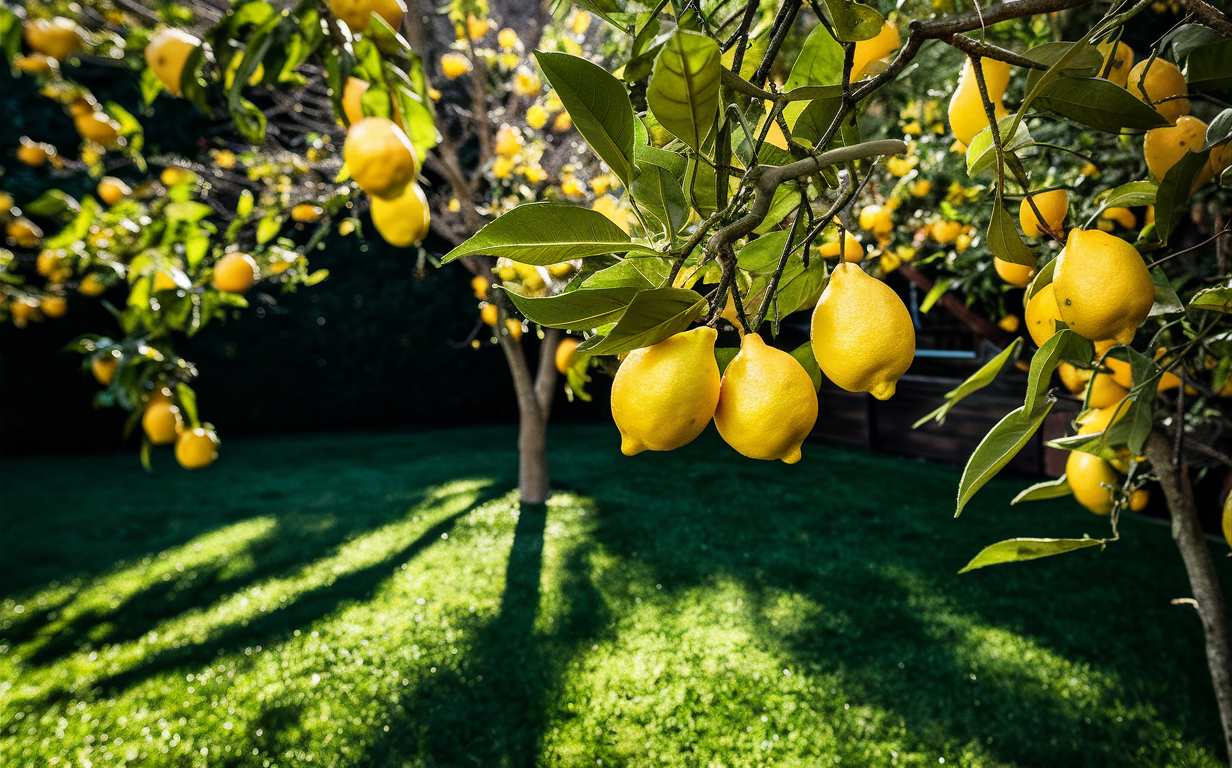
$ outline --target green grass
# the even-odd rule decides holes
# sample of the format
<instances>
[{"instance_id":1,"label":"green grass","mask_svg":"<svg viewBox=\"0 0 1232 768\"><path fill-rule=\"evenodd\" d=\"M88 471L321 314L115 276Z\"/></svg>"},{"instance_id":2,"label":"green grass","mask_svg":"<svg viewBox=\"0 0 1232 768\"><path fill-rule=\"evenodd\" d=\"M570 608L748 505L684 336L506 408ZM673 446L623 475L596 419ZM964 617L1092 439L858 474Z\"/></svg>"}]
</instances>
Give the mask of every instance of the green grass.
<instances>
[{"instance_id":1,"label":"green grass","mask_svg":"<svg viewBox=\"0 0 1232 768\"><path fill-rule=\"evenodd\" d=\"M712 433L676 453L621 457L614 427L554 429L551 449L557 493L544 510L515 505L515 434L510 429L233 441L210 471L185 474L160 453L154 476L144 476L134 455L0 462L5 556L0 562L0 746L5 766L524 766L713 765L1216 766L1221 742L1196 616L1169 600L1189 593L1166 527L1131 519L1109 549L955 575L983 545L1014 535L1104 535L1106 523L1064 500L1008 507L1021 482L998 480L980 492L959 521L953 520L956 470L809 444L799 465L756 462L734 455Z\"/></svg>"}]
</instances>

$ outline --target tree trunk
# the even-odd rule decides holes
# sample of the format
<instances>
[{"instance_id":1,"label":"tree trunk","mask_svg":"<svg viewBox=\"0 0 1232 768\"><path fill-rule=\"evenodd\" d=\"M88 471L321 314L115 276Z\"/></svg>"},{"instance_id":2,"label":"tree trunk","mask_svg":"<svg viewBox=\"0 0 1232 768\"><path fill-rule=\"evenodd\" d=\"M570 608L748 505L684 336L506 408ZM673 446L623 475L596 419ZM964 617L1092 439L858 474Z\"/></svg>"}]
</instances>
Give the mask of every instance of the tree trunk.
<instances>
[{"instance_id":1,"label":"tree trunk","mask_svg":"<svg viewBox=\"0 0 1232 768\"><path fill-rule=\"evenodd\" d=\"M533 379L520 341L508 334L504 321L505 315L502 309L497 326L497 335L512 375L519 411L519 485L521 502L525 504L541 504L547 500L550 490L547 456L547 428L556 382L555 351L563 334L560 330L547 329L540 345L538 366Z\"/></svg>"},{"instance_id":2,"label":"tree trunk","mask_svg":"<svg viewBox=\"0 0 1232 768\"><path fill-rule=\"evenodd\" d=\"M1208 665L1219 708L1228 758L1232 761L1232 654L1230 650L1227 606L1218 580L1210 550L1199 520L1183 451L1175 455L1167 435L1153 430L1146 443L1145 452L1160 481L1172 518L1172 535L1181 553L1188 575L1196 608L1203 625Z\"/></svg>"}]
</instances>

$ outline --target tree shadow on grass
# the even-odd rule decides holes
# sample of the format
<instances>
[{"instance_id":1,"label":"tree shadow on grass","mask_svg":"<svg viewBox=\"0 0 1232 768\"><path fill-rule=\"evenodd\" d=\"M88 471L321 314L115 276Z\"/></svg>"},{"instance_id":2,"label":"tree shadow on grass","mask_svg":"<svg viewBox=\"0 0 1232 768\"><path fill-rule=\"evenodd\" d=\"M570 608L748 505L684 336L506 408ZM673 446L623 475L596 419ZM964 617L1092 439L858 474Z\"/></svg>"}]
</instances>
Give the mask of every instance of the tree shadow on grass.
<instances>
[{"instance_id":1,"label":"tree shadow on grass","mask_svg":"<svg viewBox=\"0 0 1232 768\"><path fill-rule=\"evenodd\" d=\"M409 755L430 755L431 765L506 768L537 765L545 730L552 716L553 693L569 660L583 644L596 637L607 618L603 600L588 576L589 541L570 541L561 567L559 588L563 614L552 617L553 629L536 628L540 610L547 506L522 504L507 564L504 589L497 617L478 630L467 658L456 670L443 670L427 679L391 714L390 728L358 764L377 766L402 766Z\"/></svg>"}]
</instances>

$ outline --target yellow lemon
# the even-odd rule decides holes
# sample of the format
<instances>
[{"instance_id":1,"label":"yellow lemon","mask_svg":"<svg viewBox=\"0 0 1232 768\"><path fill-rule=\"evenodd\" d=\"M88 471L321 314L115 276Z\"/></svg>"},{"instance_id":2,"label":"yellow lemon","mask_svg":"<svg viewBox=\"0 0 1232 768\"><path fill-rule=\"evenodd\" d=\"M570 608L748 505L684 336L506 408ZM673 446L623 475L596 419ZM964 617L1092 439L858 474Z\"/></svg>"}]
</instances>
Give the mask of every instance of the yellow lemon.
<instances>
[{"instance_id":1,"label":"yellow lemon","mask_svg":"<svg viewBox=\"0 0 1232 768\"><path fill-rule=\"evenodd\" d=\"M117 141L120 128L120 124L108 116L104 111L94 111L82 116L74 118L74 124L79 134L82 138L104 146L111 146Z\"/></svg>"},{"instance_id":2,"label":"yellow lemon","mask_svg":"<svg viewBox=\"0 0 1232 768\"><path fill-rule=\"evenodd\" d=\"M962 233L963 229L963 225L958 221L944 220L940 220L933 223L930 228L930 232L934 240L941 244L946 244L955 242Z\"/></svg>"},{"instance_id":3,"label":"yellow lemon","mask_svg":"<svg viewBox=\"0 0 1232 768\"><path fill-rule=\"evenodd\" d=\"M449 52L442 56L440 62L442 70L447 79L451 80L472 71L473 66L470 61L465 55L455 52Z\"/></svg>"},{"instance_id":4,"label":"yellow lemon","mask_svg":"<svg viewBox=\"0 0 1232 768\"><path fill-rule=\"evenodd\" d=\"M348 26L353 33L359 34L366 30L370 22L371 14L375 13L386 21L396 30L400 27L406 8L401 0L330 0L329 5L331 12Z\"/></svg>"},{"instance_id":5,"label":"yellow lemon","mask_svg":"<svg viewBox=\"0 0 1232 768\"><path fill-rule=\"evenodd\" d=\"M291 216L292 220L300 223L318 223L324 215L324 211L321 207L308 203L295 205L291 211Z\"/></svg>"},{"instance_id":6,"label":"yellow lemon","mask_svg":"<svg viewBox=\"0 0 1232 768\"><path fill-rule=\"evenodd\" d=\"M1032 194L1022 200L1019 213L1020 223L1025 235L1032 238L1041 236L1044 224L1058 236L1063 236L1063 225L1068 212L1068 194L1066 190L1061 189ZM1036 214L1029 201L1033 201L1043 217L1042 221Z\"/></svg>"},{"instance_id":7,"label":"yellow lemon","mask_svg":"<svg viewBox=\"0 0 1232 768\"><path fill-rule=\"evenodd\" d=\"M1049 284L1041 289L1028 301L1025 312L1025 319L1029 335L1037 346L1041 346L1056 333L1055 322L1061 320L1060 312L1056 298L1053 284Z\"/></svg>"},{"instance_id":8,"label":"yellow lemon","mask_svg":"<svg viewBox=\"0 0 1232 768\"><path fill-rule=\"evenodd\" d=\"M1129 394L1128 390L1117 383L1110 373L1095 371L1089 383L1085 395L1086 404L1090 408L1101 409L1115 406Z\"/></svg>"},{"instance_id":9,"label":"yellow lemon","mask_svg":"<svg viewBox=\"0 0 1232 768\"><path fill-rule=\"evenodd\" d=\"M150 442L155 445L167 445L175 442L177 436L184 426L178 408L169 402L160 401L149 403L142 417L142 426L145 433Z\"/></svg>"},{"instance_id":10,"label":"yellow lemon","mask_svg":"<svg viewBox=\"0 0 1232 768\"><path fill-rule=\"evenodd\" d=\"M481 307L481 320L486 324L493 327L497 324L498 318L498 310L495 304L487 303Z\"/></svg>"},{"instance_id":11,"label":"yellow lemon","mask_svg":"<svg viewBox=\"0 0 1232 768\"><path fill-rule=\"evenodd\" d=\"M1144 60L1133 66L1128 75L1127 90L1142 101L1154 107L1156 111L1171 123L1176 123L1178 118L1189 113L1189 100L1185 98L1172 98L1187 95L1187 84L1181 71L1175 64L1160 58Z\"/></svg>"},{"instance_id":12,"label":"yellow lemon","mask_svg":"<svg viewBox=\"0 0 1232 768\"><path fill-rule=\"evenodd\" d=\"M213 284L216 289L224 292L241 294L245 293L253 287L259 278L259 272L255 261L249 255L242 253L231 253L219 260L214 267Z\"/></svg>"},{"instance_id":13,"label":"yellow lemon","mask_svg":"<svg viewBox=\"0 0 1232 768\"><path fill-rule=\"evenodd\" d=\"M95 357L91 363L91 371L96 381L104 386L109 386L114 378L114 375L119 363L119 352L112 351L108 353L104 353Z\"/></svg>"},{"instance_id":14,"label":"yellow lemon","mask_svg":"<svg viewBox=\"0 0 1232 768\"><path fill-rule=\"evenodd\" d=\"M1128 208L1115 206L1106 209L1101 212L1101 218L1107 220L1116 222L1126 229L1137 229L1137 220L1135 215Z\"/></svg>"},{"instance_id":15,"label":"yellow lemon","mask_svg":"<svg viewBox=\"0 0 1232 768\"><path fill-rule=\"evenodd\" d=\"M1101 76L1107 70L1106 79L1124 88L1127 84L1130 72L1134 64L1134 52L1129 46L1122 42L1117 42L1114 50L1114 44L1110 42L1105 42L1097 45L1097 49L1103 54L1104 65L1100 71ZM1113 60L1109 67L1109 59Z\"/></svg>"},{"instance_id":16,"label":"yellow lemon","mask_svg":"<svg viewBox=\"0 0 1232 768\"><path fill-rule=\"evenodd\" d=\"M841 254L844 262L857 263L863 260L865 256L865 251L857 239L848 231L844 231L841 244L838 240L819 244L819 254L824 258L836 257Z\"/></svg>"},{"instance_id":17,"label":"yellow lemon","mask_svg":"<svg viewBox=\"0 0 1232 768\"><path fill-rule=\"evenodd\" d=\"M1143 144L1144 158L1151 173L1158 180L1162 180L1168 171L1190 151L1200 151L1205 143L1207 124L1197 118L1185 115L1177 118L1173 126L1152 129L1146 132ZM1203 178L1195 184L1199 186L1207 179Z\"/></svg>"},{"instance_id":18,"label":"yellow lemon","mask_svg":"<svg viewBox=\"0 0 1232 768\"><path fill-rule=\"evenodd\" d=\"M372 197L370 213L377 231L388 243L396 247L409 247L421 241L427 234L430 224L430 212L426 196L417 183L410 183L399 197L391 199Z\"/></svg>"},{"instance_id":19,"label":"yellow lemon","mask_svg":"<svg viewBox=\"0 0 1232 768\"><path fill-rule=\"evenodd\" d=\"M107 288L106 284L98 275L91 273L83 277L78 287L78 291L83 295L90 296L98 296L105 292Z\"/></svg>"},{"instance_id":20,"label":"yellow lemon","mask_svg":"<svg viewBox=\"0 0 1232 768\"><path fill-rule=\"evenodd\" d=\"M39 303L39 307L43 314L50 318L58 318L63 316L67 311L67 301L63 296L53 295L49 295L41 298Z\"/></svg>"},{"instance_id":21,"label":"yellow lemon","mask_svg":"<svg viewBox=\"0 0 1232 768\"><path fill-rule=\"evenodd\" d=\"M38 246L43 234L42 229L28 219L22 217L8 223L5 228L6 236L15 244L24 248L33 248Z\"/></svg>"},{"instance_id":22,"label":"yellow lemon","mask_svg":"<svg viewBox=\"0 0 1232 768\"><path fill-rule=\"evenodd\" d=\"M915 332L909 312L897 294L884 283L869 276L856 264L843 262L834 269L812 315L811 340L813 352L824 374L841 388L853 392L867 391L881 401L894 395L896 382L912 364L915 351Z\"/></svg>"},{"instance_id":23,"label":"yellow lemon","mask_svg":"<svg viewBox=\"0 0 1232 768\"><path fill-rule=\"evenodd\" d=\"M149 41L144 52L144 57L147 65L172 95L179 97L182 93L181 85L184 68L189 57L202 44L199 39L179 29L167 28L159 31Z\"/></svg>"},{"instance_id":24,"label":"yellow lemon","mask_svg":"<svg viewBox=\"0 0 1232 768\"><path fill-rule=\"evenodd\" d=\"M1142 512L1148 506L1150 499L1150 492L1145 489L1138 489L1131 494L1129 502L1129 507L1132 512Z\"/></svg>"},{"instance_id":25,"label":"yellow lemon","mask_svg":"<svg viewBox=\"0 0 1232 768\"><path fill-rule=\"evenodd\" d=\"M896 25L887 20L878 35L868 40L859 41L855 43L851 76L852 83L872 74L869 67L872 63L897 51L901 45L901 38Z\"/></svg>"},{"instance_id":26,"label":"yellow lemon","mask_svg":"<svg viewBox=\"0 0 1232 768\"><path fill-rule=\"evenodd\" d=\"M965 148L980 132L990 126L971 60L968 59L948 107L948 117L953 135ZM1008 63L983 58L981 62L989 97L994 107L994 115L998 121L1009 114L1003 105L1001 99L1008 85L1010 72Z\"/></svg>"},{"instance_id":27,"label":"yellow lemon","mask_svg":"<svg viewBox=\"0 0 1232 768\"><path fill-rule=\"evenodd\" d=\"M1122 345L1132 342L1137 328L1146 318L1154 302L1154 285L1145 263L1135 248L1125 241L1098 230L1072 230L1057 261L1053 284L1056 301L1062 320L1074 331L1091 340L1113 339Z\"/></svg>"},{"instance_id":28,"label":"yellow lemon","mask_svg":"<svg viewBox=\"0 0 1232 768\"><path fill-rule=\"evenodd\" d=\"M41 167L51 158L57 154L54 147L48 144L36 142L25 136L19 138L19 146L15 153L18 160L29 167Z\"/></svg>"},{"instance_id":29,"label":"yellow lemon","mask_svg":"<svg viewBox=\"0 0 1232 768\"><path fill-rule=\"evenodd\" d=\"M1003 330L1009 333L1016 333L1020 326L1020 320L1017 315L1013 315L1012 314L1004 317L996 324Z\"/></svg>"},{"instance_id":30,"label":"yellow lemon","mask_svg":"<svg viewBox=\"0 0 1232 768\"><path fill-rule=\"evenodd\" d=\"M381 117L366 117L354 123L348 132L343 149L343 155L352 176L361 189L375 197L398 197L414 179L418 168L418 158L405 132L389 119Z\"/></svg>"},{"instance_id":31,"label":"yellow lemon","mask_svg":"<svg viewBox=\"0 0 1232 768\"><path fill-rule=\"evenodd\" d=\"M1127 412L1128 404L1122 405L1123 400L1119 400L1109 405L1087 411L1078 421L1079 425L1078 434L1097 434L1103 432L1115 423L1121 420Z\"/></svg>"},{"instance_id":32,"label":"yellow lemon","mask_svg":"<svg viewBox=\"0 0 1232 768\"><path fill-rule=\"evenodd\" d=\"M1058 365L1057 371L1062 383L1071 394L1078 394L1084 391L1091 377L1093 372L1087 369L1080 369L1069 363L1063 362Z\"/></svg>"},{"instance_id":33,"label":"yellow lemon","mask_svg":"<svg viewBox=\"0 0 1232 768\"><path fill-rule=\"evenodd\" d=\"M740 352L731 360L722 377L718 405L714 415L715 426L725 441L745 457L763 460L781 460L791 465L801 459L801 445L814 426L818 411L818 399L809 375L792 355L769 346L757 334L746 334L742 342Z\"/></svg>"},{"instance_id":34,"label":"yellow lemon","mask_svg":"<svg viewBox=\"0 0 1232 768\"><path fill-rule=\"evenodd\" d=\"M700 435L715 413L720 394L720 376L713 349L717 334L713 328L703 327L677 334L655 345L630 352L621 365L612 383L611 398L612 415L622 437L621 452L631 456L644 450L667 451L686 445Z\"/></svg>"},{"instance_id":35,"label":"yellow lemon","mask_svg":"<svg viewBox=\"0 0 1232 768\"><path fill-rule=\"evenodd\" d=\"M132 189L122 181L114 177L106 176L101 179L96 190L100 198L109 206L113 206L132 193Z\"/></svg>"},{"instance_id":36,"label":"yellow lemon","mask_svg":"<svg viewBox=\"0 0 1232 768\"><path fill-rule=\"evenodd\" d=\"M1025 288L1030 282L1037 272L1036 267L1005 261L994 256L994 268L997 273L1006 283L1019 288Z\"/></svg>"},{"instance_id":37,"label":"yellow lemon","mask_svg":"<svg viewBox=\"0 0 1232 768\"><path fill-rule=\"evenodd\" d=\"M581 342L577 339L573 337L564 337L558 346L555 355L555 365L558 372L563 375L567 372L574 357L574 350L578 347Z\"/></svg>"},{"instance_id":38,"label":"yellow lemon","mask_svg":"<svg viewBox=\"0 0 1232 768\"><path fill-rule=\"evenodd\" d=\"M1112 489L1118 482L1117 475L1108 461L1091 454L1073 451L1067 459L1066 470L1067 479L1075 499L1083 506L1095 514L1106 515L1111 512L1113 505Z\"/></svg>"},{"instance_id":39,"label":"yellow lemon","mask_svg":"<svg viewBox=\"0 0 1232 768\"><path fill-rule=\"evenodd\" d=\"M185 469L197 469L208 467L218 458L218 440L216 434L211 430L198 427L182 431L176 440L174 453L178 463Z\"/></svg>"},{"instance_id":40,"label":"yellow lemon","mask_svg":"<svg viewBox=\"0 0 1232 768\"><path fill-rule=\"evenodd\" d=\"M81 30L75 21L61 16L57 16L51 19L41 19L27 20L23 22L23 33L26 41L30 48L53 59L62 61L75 52L81 50L83 43Z\"/></svg>"},{"instance_id":41,"label":"yellow lemon","mask_svg":"<svg viewBox=\"0 0 1232 768\"><path fill-rule=\"evenodd\" d=\"M353 76L348 78L344 86L341 101L343 112L349 126L353 125L364 118L364 113L362 107L362 97L371 85L366 81Z\"/></svg>"}]
</instances>

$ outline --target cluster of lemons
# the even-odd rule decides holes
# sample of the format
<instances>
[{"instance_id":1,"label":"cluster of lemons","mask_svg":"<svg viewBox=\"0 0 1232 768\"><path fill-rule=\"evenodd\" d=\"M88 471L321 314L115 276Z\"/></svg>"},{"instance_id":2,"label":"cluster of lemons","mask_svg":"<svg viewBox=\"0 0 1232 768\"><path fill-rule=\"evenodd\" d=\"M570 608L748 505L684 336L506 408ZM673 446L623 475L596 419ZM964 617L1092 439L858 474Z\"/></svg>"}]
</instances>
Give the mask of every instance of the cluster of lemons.
<instances>
[{"instance_id":1,"label":"cluster of lemons","mask_svg":"<svg viewBox=\"0 0 1232 768\"><path fill-rule=\"evenodd\" d=\"M558 292L577 270L577 262L564 262L543 266L534 266L503 258L498 259L492 272L502 286L523 296L535 298ZM477 276L472 279L472 287L475 297L479 301L480 317L483 323L495 330L499 322L499 310L489 295L489 282L486 277ZM506 331L515 341L520 340L526 329L523 321L511 317L506 319Z\"/></svg>"}]
</instances>

